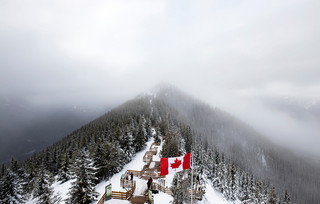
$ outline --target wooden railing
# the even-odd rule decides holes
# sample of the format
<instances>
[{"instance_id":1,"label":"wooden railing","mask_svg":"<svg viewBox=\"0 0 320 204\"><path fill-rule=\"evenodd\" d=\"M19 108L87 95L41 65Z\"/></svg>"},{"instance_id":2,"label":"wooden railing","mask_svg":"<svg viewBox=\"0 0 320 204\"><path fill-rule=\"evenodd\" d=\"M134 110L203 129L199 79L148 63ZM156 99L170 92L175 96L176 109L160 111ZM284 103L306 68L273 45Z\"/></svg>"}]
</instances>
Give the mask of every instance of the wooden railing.
<instances>
[{"instance_id":1,"label":"wooden railing","mask_svg":"<svg viewBox=\"0 0 320 204\"><path fill-rule=\"evenodd\" d=\"M140 177L141 177L141 171L133 170L127 170L127 171L130 175L132 172L133 176Z\"/></svg>"},{"instance_id":2,"label":"wooden railing","mask_svg":"<svg viewBox=\"0 0 320 204\"><path fill-rule=\"evenodd\" d=\"M135 191L136 187L136 181L131 181L126 180L126 181L122 183L124 183L124 185L128 185L131 189L125 192L116 191L112 191L112 198L115 199L127 200L131 198ZM105 192L100 199L97 204L103 204L105 200Z\"/></svg>"},{"instance_id":3,"label":"wooden railing","mask_svg":"<svg viewBox=\"0 0 320 204\"><path fill-rule=\"evenodd\" d=\"M170 195L174 195L173 194L170 188L166 188L166 187L159 185L161 184L156 183L152 183L152 185L151 189L156 190L158 190L162 192L166 193Z\"/></svg>"},{"instance_id":4,"label":"wooden railing","mask_svg":"<svg viewBox=\"0 0 320 204\"><path fill-rule=\"evenodd\" d=\"M133 188L133 186L136 181L123 179L121 177L120 182L120 187L129 188Z\"/></svg>"},{"instance_id":5,"label":"wooden railing","mask_svg":"<svg viewBox=\"0 0 320 204\"><path fill-rule=\"evenodd\" d=\"M105 192L100 199L97 204L103 204L105 200Z\"/></svg>"},{"instance_id":6,"label":"wooden railing","mask_svg":"<svg viewBox=\"0 0 320 204\"><path fill-rule=\"evenodd\" d=\"M133 181L133 185L131 189L129 191L125 192L116 191L112 191L112 198L115 199L127 200L130 199L135 191L136 185L136 183L137 182Z\"/></svg>"},{"instance_id":7,"label":"wooden railing","mask_svg":"<svg viewBox=\"0 0 320 204\"><path fill-rule=\"evenodd\" d=\"M147 161L149 162L145 165L144 166L141 172L141 175L143 175L144 171L149 168L150 165L152 161L151 159L150 161Z\"/></svg>"},{"instance_id":8,"label":"wooden railing","mask_svg":"<svg viewBox=\"0 0 320 204\"><path fill-rule=\"evenodd\" d=\"M160 143L152 143L151 147L156 146L160 146Z\"/></svg>"},{"instance_id":9,"label":"wooden railing","mask_svg":"<svg viewBox=\"0 0 320 204\"><path fill-rule=\"evenodd\" d=\"M145 162L148 162L152 160L153 154L145 154L143 158L144 163Z\"/></svg>"},{"instance_id":10,"label":"wooden railing","mask_svg":"<svg viewBox=\"0 0 320 204\"><path fill-rule=\"evenodd\" d=\"M148 151L153 152L157 153L157 151L158 147L151 147L153 148L149 148L151 149Z\"/></svg>"}]
</instances>

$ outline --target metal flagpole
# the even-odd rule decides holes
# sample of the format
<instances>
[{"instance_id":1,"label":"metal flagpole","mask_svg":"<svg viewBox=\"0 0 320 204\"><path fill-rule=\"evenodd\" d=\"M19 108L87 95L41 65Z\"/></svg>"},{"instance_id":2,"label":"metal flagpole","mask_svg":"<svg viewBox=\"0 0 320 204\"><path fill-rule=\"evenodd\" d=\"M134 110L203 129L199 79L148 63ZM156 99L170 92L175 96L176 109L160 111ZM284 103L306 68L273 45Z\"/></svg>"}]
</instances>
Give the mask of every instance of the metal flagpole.
<instances>
[{"instance_id":1,"label":"metal flagpole","mask_svg":"<svg viewBox=\"0 0 320 204\"><path fill-rule=\"evenodd\" d=\"M191 204L193 203L193 154L191 151L191 175L192 173L191 178Z\"/></svg>"}]
</instances>

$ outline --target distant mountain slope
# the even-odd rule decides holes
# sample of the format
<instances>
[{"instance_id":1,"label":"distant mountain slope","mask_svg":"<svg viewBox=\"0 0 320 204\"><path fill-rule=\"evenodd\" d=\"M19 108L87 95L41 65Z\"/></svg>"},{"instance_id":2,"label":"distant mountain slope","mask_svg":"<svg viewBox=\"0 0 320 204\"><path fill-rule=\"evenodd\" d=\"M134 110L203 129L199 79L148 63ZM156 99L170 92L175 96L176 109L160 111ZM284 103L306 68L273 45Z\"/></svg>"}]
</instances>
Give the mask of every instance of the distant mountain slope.
<instances>
[{"instance_id":1,"label":"distant mountain slope","mask_svg":"<svg viewBox=\"0 0 320 204\"><path fill-rule=\"evenodd\" d=\"M285 189L289 190L293 203L317 203L320 199L318 192L320 188L320 167L315 164L273 144L247 125L223 111L212 107L182 92L174 87L166 85L161 85L148 92L144 93L112 110L78 129L41 152L28 159L23 165L23 169L27 172L25 180L28 185L25 191L31 194L37 175L39 166L49 171L63 182L70 180L72 176L78 173L73 171L76 159L82 154L89 155L97 170L97 179L101 181L110 177L121 170L124 165L131 161L132 157L145 146L146 141L152 136L150 128L155 128L160 136L166 137L167 142L170 138L174 143L171 153L179 155L190 150L192 141L193 149L204 145L206 149L218 149L222 154L223 162L230 163L235 162L242 172L248 172L257 179L276 187L277 193L282 195ZM162 152L167 154L170 147L165 147ZM188 138L191 134L193 138ZM228 167L223 164L223 168ZM177 137L171 135L178 135Z\"/></svg>"},{"instance_id":2,"label":"distant mountain slope","mask_svg":"<svg viewBox=\"0 0 320 204\"><path fill-rule=\"evenodd\" d=\"M256 176L275 185L280 192L287 188L293 196L294 203L318 203L320 200L320 196L318 192L320 188L320 167L318 163L301 157L270 142L247 125L223 111L218 109L214 109L200 101L185 94L174 87L165 85L156 89L156 93L150 94L153 98L154 104L165 104L170 111L171 117L175 117L192 127L196 134L201 135L203 141L218 148L220 150L225 153L226 157L236 161L242 168L246 169Z\"/></svg>"},{"instance_id":3,"label":"distant mountain slope","mask_svg":"<svg viewBox=\"0 0 320 204\"><path fill-rule=\"evenodd\" d=\"M21 161L29 157L34 153L38 152L64 137L68 134L100 115L106 111L100 107L95 110L77 107L73 107L69 106L56 108L50 107L40 107L32 105L22 100L18 100L11 102L0 100L0 163L9 163L12 157L14 157L20 161Z\"/></svg>"}]
</instances>

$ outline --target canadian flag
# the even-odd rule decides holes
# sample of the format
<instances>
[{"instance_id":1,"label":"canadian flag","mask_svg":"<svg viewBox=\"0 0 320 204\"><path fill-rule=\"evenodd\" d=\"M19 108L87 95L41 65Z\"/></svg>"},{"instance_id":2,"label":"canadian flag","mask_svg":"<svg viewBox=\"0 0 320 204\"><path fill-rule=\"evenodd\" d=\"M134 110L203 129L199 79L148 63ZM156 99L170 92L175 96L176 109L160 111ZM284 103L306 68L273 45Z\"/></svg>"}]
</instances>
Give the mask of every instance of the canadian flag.
<instances>
[{"instance_id":1,"label":"canadian flag","mask_svg":"<svg viewBox=\"0 0 320 204\"><path fill-rule=\"evenodd\" d=\"M169 158L161 158L160 165L160 175L164 175L171 174L185 170L190 168L191 152L181 157Z\"/></svg>"}]
</instances>

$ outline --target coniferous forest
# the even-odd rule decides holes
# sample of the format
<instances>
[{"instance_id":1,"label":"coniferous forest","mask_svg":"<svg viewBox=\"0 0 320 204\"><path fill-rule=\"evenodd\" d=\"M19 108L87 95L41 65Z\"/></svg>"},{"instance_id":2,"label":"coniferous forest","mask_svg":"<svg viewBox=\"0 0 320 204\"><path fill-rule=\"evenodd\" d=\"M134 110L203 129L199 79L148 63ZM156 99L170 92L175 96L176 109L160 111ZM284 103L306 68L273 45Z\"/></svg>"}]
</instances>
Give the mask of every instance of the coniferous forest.
<instances>
[{"instance_id":1,"label":"coniferous forest","mask_svg":"<svg viewBox=\"0 0 320 204\"><path fill-rule=\"evenodd\" d=\"M156 141L161 137L166 138L162 152L162 157L175 157L193 151L194 175L199 175L201 188L205 188L205 182L209 182L218 191L222 193L227 200L239 200L243 203L304 203L316 203L318 196L315 191L309 188L319 189L320 183L313 166L304 166L305 171L301 172L299 168L287 170L294 163L287 163L287 158L277 152L271 151L269 145L262 145L251 138L255 132L231 116L217 109L212 108L190 97L171 87L165 89L157 90L157 96L145 94L139 96L110 111L99 118L83 126L69 135L23 162L19 163L13 158L10 164L2 164L0 175L0 203L22 203L31 197L38 198L39 203L60 203L61 196L54 194L51 185L56 180L64 182L74 179L68 193L69 198L65 203L88 203L99 198L93 187L100 182L106 180L119 171L127 164L138 151L142 150L151 135L151 128L155 128L157 132ZM190 196L187 191L191 178L190 170L175 174L173 182L174 203L181 203L190 201ZM302 175L309 184L301 183L301 186L292 186L291 183L298 182L292 178L296 175ZM285 179L277 179L285 175ZM244 143L251 146L243 146ZM307 193L303 197L303 191Z\"/></svg>"}]
</instances>

